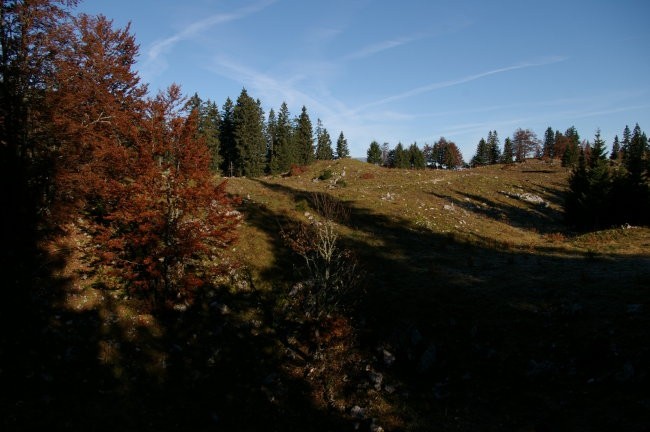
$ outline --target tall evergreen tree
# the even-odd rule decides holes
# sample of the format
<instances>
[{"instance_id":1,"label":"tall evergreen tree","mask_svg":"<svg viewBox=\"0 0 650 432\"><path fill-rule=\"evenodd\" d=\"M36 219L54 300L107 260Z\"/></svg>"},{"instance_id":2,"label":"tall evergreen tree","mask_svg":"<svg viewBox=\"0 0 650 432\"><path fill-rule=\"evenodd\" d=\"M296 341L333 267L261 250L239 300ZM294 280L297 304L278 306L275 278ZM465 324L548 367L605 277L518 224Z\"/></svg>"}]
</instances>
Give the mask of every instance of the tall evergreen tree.
<instances>
[{"instance_id":1,"label":"tall evergreen tree","mask_svg":"<svg viewBox=\"0 0 650 432\"><path fill-rule=\"evenodd\" d=\"M503 153L501 159L501 163L508 164L510 164L514 162L514 150L512 142L510 138L508 137L507 136L504 142L504 148Z\"/></svg>"},{"instance_id":2,"label":"tall evergreen tree","mask_svg":"<svg viewBox=\"0 0 650 432\"><path fill-rule=\"evenodd\" d=\"M278 115L275 134L275 141L273 146L274 156L270 169L272 174L276 174L288 171L292 163L295 163L296 160L292 144L293 136L292 138L293 131L291 123L290 114L286 102L282 102Z\"/></svg>"},{"instance_id":3,"label":"tall evergreen tree","mask_svg":"<svg viewBox=\"0 0 650 432\"><path fill-rule=\"evenodd\" d=\"M372 141L368 149L367 154L367 162L373 164L379 165L382 161L382 156L381 149L377 141Z\"/></svg>"},{"instance_id":4,"label":"tall evergreen tree","mask_svg":"<svg viewBox=\"0 0 650 432\"><path fill-rule=\"evenodd\" d=\"M298 158L297 162L302 165L307 165L312 163L315 157L314 146L314 140L311 120L310 119L305 106L303 106L298 121L295 136L295 143L298 154Z\"/></svg>"},{"instance_id":5,"label":"tall evergreen tree","mask_svg":"<svg viewBox=\"0 0 650 432\"><path fill-rule=\"evenodd\" d=\"M204 106L200 121L200 130L205 140L211 156L210 168L212 172L219 172L222 164L220 136L220 132L221 120L218 107L215 102L208 100Z\"/></svg>"},{"instance_id":6,"label":"tall evergreen tree","mask_svg":"<svg viewBox=\"0 0 650 432\"><path fill-rule=\"evenodd\" d=\"M589 191L589 182L587 172L587 166L584 154L580 149L578 160L577 167L573 170L569 179L569 190L565 202L565 218L569 224L577 226L582 226L586 220L588 212L587 198Z\"/></svg>"},{"instance_id":7,"label":"tall evergreen tree","mask_svg":"<svg viewBox=\"0 0 650 432\"><path fill-rule=\"evenodd\" d=\"M346 138L345 139L344 135L341 131L337 141L336 147L337 159L349 158L350 157L348 145Z\"/></svg>"},{"instance_id":8,"label":"tall evergreen tree","mask_svg":"<svg viewBox=\"0 0 650 432\"><path fill-rule=\"evenodd\" d=\"M542 151L542 156L545 158L552 159L554 156L555 134L552 128L549 126L545 131L543 144Z\"/></svg>"},{"instance_id":9,"label":"tall evergreen tree","mask_svg":"<svg viewBox=\"0 0 650 432\"><path fill-rule=\"evenodd\" d=\"M567 167L574 167L578 164L581 153L583 149L580 145L580 137L575 127L573 126L567 129L560 139L558 147L564 150L561 155L562 166Z\"/></svg>"},{"instance_id":10,"label":"tall evergreen tree","mask_svg":"<svg viewBox=\"0 0 650 432\"><path fill-rule=\"evenodd\" d=\"M334 158L331 138L326 128L323 127L320 119L318 119L317 124L317 140L316 159L321 160L331 160Z\"/></svg>"},{"instance_id":11,"label":"tall evergreen tree","mask_svg":"<svg viewBox=\"0 0 650 432\"><path fill-rule=\"evenodd\" d=\"M406 169L410 168L410 160L408 151L404 147L400 141L395 148L394 161L394 167L397 168Z\"/></svg>"},{"instance_id":12,"label":"tall evergreen tree","mask_svg":"<svg viewBox=\"0 0 650 432\"><path fill-rule=\"evenodd\" d=\"M501 156L501 152L499 140L498 135L496 130L488 132L487 147L487 155L489 164L494 164L499 163Z\"/></svg>"},{"instance_id":13,"label":"tall evergreen tree","mask_svg":"<svg viewBox=\"0 0 650 432\"><path fill-rule=\"evenodd\" d=\"M425 159L424 154L419 148L415 142L409 148L408 152L409 154L409 166L414 169L423 169L426 167L426 163Z\"/></svg>"},{"instance_id":14,"label":"tall evergreen tree","mask_svg":"<svg viewBox=\"0 0 650 432\"><path fill-rule=\"evenodd\" d=\"M624 153L624 157L623 162L630 175L630 179L633 184L640 184L644 181L643 176L645 168L646 170L645 158L648 144L646 135L641 130L637 122L627 147L628 150Z\"/></svg>"},{"instance_id":15,"label":"tall evergreen tree","mask_svg":"<svg viewBox=\"0 0 650 432\"><path fill-rule=\"evenodd\" d=\"M621 157L621 148L619 140L618 135L615 135L610 156L611 161L612 160L619 160Z\"/></svg>"},{"instance_id":16,"label":"tall evergreen tree","mask_svg":"<svg viewBox=\"0 0 650 432\"><path fill-rule=\"evenodd\" d=\"M235 125L234 114L234 102L228 97L224 103L222 109L222 119L220 127L220 134L222 162L222 171L225 175L230 176L234 175L235 164L238 158L237 150L235 142L234 129Z\"/></svg>"},{"instance_id":17,"label":"tall evergreen tree","mask_svg":"<svg viewBox=\"0 0 650 432\"><path fill-rule=\"evenodd\" d=\"M210 168L212 172L219 172L221 167L222 159L220 152L220 145L219 130L221 121L218 108L215 103L209 100L203 101L199 96L197 92L185 103L185 110L189 112L196 111L198 134L204 141L209 150L211 157Z\"/></svg>"},{"instance_id":18,"label":"tall evergreen tree","mask_svg":"<svg viewBox=\"0 0 650 432\"><path fill-rule=\"evenodd\" d=\"M272 166L276 165L275 162L276 155L274 149L274 145L276 141L276 137L277 121L275 111L271 108L268 115L268 119L266 123L265 133L266 143L266 149L267 171L271 174L273 171Z\"/></svg>"},{"instance_id":19,"label":"tall evergreen tree","mask_svg":"<svg viewBox=\"0 0 650 432\"><path fill-rule=\"evenodd\" d=\"M486 165L489 163L488 147L485 139L481 138L478 143L476 152L475 156L471 159L470 165L474 167Z\"/></svg>"},{"instance_id":20,"label":"tall evergreen tree","mask_svg":"<svg viewBox=\"0 0 650 432\"><path fill-rule=\"evenodd\" d=\"M234 161L234 170L237 175L256 177L260 176L265 172L266 158L266 143L264 135L264 131L263 122L261 118L261 107L253 98L249 96L246 90L242 90L233 111L234 125L234 138L236 149L236 157Z\"/></svg>"},{"instance_id":21,"label":"tall evergreen tree","mask_svg":"<svg viewBox=\"0 0 650 432\"><path fill-rule=\"evenodd\" d=\"M625 126L622 136L621 149L621 151L623 160L625 160L627 156L625 155L628 153L632 135L630 129L628 125Z\"/></svg>"}]
</instances>

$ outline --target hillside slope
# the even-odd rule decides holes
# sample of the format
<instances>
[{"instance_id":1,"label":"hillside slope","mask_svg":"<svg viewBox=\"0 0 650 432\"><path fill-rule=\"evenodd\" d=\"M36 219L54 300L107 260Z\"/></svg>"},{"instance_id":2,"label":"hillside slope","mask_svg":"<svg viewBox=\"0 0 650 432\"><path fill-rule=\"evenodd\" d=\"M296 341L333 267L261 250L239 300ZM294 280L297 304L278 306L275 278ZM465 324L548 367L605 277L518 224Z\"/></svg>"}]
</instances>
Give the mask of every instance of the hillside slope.
<instances>
[{"instance_id":1,"label":"hillside slope","mask_svg":"<svg viewBox=\"0 0 650 432\"><path fill-rule=\"evenodd\" d=\"M630 226L582 235L568 231L562 222L562 196L568 174L566 168L537 161L511 166L496 166L460 171L415 171L386 169L351 160L318 163L297 176L256 179L229 179L229 191L244 197L242 209L246 217L237 254L249 266L255 286L283 296L297 280L292 270L301 264L277 235L281 229L314 213L313 192L323 193L350 209L350 217L339 222L341 241L358 255L363 267L363 289L351 313L360 337L355 348L376 362L366 367L380 370L391 392L377 390L372 414L398 430L465 430L589 430L613 428L624 414L627 430L638 430L648 419L648 393L640 386L647 378L650 356L647 336L650 276L650 230ZM389 366L376 357L385 349L398 359ZM329 170L332 175L328 180L315 180Z\"/></svg>"}]
</instances>

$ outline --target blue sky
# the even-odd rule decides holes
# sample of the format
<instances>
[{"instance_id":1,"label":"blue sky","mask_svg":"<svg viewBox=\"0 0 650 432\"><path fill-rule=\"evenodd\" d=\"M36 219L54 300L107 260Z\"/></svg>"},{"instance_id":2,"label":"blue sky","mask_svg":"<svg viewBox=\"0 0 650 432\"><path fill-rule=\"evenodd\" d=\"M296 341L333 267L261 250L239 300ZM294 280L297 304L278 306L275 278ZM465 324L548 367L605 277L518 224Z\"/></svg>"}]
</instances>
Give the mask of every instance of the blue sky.
<instances>
[{"instance_id":1,"label":"blue sky","mask_svg":"<svg viewBox=\"0 0 650 432\"><path fill-rule=\"evenodd\" d=\"M242 89L261 101L266 112L286 101L292 114L297 115L304 104L314 124L319 117L334 139L343 130L353 156L364 156L371 141L429 145L442 136L457 143L467 161L473 156L479 139L496 129L502 142L518 128L531 128L541 139L547 126L563 131L574 124L582 138L591 139L598 127L609 145L626 124L650 129L650 2L643 0L542 1L334 0L189 0L185 1L149 0L86 0L76 10L93 14L102 13L123 28L129 21L141 49L136 68L153 93L177 82L188 95L196 93L221 105L228 96L235 101Z\"/></svg>"}]
</instances>

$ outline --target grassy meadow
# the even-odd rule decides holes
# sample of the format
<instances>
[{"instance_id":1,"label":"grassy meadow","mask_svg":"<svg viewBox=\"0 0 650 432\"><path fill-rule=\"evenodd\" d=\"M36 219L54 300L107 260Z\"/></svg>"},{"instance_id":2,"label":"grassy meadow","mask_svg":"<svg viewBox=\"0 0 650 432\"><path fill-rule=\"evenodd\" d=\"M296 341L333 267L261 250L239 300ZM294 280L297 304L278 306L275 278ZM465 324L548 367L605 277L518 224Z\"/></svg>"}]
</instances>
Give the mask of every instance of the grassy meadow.
<instances>
[{"instance_id":1,"label":"grassy meadow","mask_svg":"<svg viewBox=\"0 0 650 432\"><path fill-rule=\"evenodd\" d=\"M228 179L228 192L241 198L242 223L238 241L223 259L238 265L220 282L204 287L194 303L177 307L160 316L143 313L137 299L129 297L99 263L81 219L49 237L36 274L38 306L21 311L28 326L17 326L4 355L13 356L12 369L0 372L19 390L1 400L4 430L58 425L67 430L88 430L387 431L540 431L646 430L650 420L649 370L650 360L650 229L625 226L592 233L573 233L563 224L562 201L569 171L558 165L533 160L513 166L493 166L462 171L385 169L350 159L317 163L292 176ZM344 206L348 214L336 222L339 244L351 251L358 261L358 285L334 314L317 323L292 308L292 291L302 280L301 261L280 234L318 214L314 192Z\"/></svg>"}]
</instances>

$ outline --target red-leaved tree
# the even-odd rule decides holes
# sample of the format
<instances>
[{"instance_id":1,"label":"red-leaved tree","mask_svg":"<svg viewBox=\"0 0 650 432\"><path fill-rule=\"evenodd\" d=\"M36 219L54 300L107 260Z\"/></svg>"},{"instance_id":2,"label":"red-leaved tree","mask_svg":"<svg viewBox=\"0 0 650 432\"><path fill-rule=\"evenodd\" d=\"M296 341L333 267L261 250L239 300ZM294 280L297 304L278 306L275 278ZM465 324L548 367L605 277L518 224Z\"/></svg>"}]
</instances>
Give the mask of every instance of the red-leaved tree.
<instances>
[{"instance_id":1,"label":"red-leaved tree","mask_svg":"<svg viewBox=\"0 0 650 432\"><path fill-rule=\"evenodd\" d=\"M146 90L132 68L138 47L128 29L115 31L107 18L81 15L69 28L61 29L68 34L61 45L48 97L52 115L52 135L56 137L58 158L56 190L61 205L57 214L64 215L81 211L91 224L91 233L102 261L113 270L133 293L148 300L155 307L191 298L193 291L222 269L220 255L225 246L234 240L239 214L231 208L232 200L225 192L225 184L214 185L209 167L210 155L207 146L198 136L196 113L187 114L180 108L185 104L179 87L174 85L153 99L145 99Z\"/></svg>"}]
</instances>

